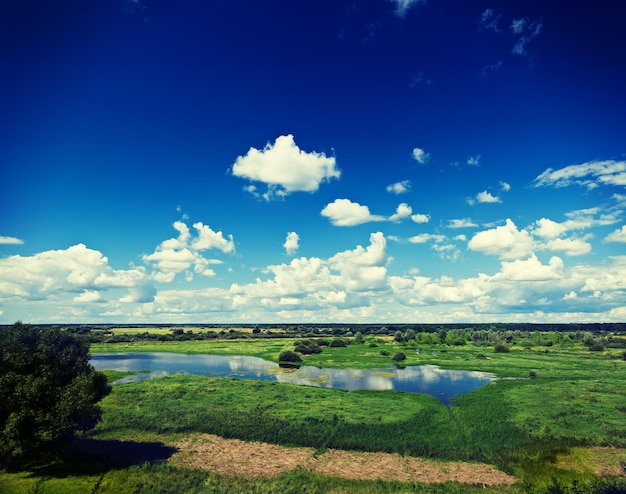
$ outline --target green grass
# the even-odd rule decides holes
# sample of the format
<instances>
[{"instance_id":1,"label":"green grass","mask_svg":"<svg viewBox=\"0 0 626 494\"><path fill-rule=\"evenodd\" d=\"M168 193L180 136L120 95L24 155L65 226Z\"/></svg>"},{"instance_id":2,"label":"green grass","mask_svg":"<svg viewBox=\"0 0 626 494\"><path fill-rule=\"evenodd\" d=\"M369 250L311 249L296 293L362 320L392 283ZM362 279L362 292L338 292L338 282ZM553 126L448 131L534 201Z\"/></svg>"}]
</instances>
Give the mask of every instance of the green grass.
<instances>
[{"instance_id":1,"label":"green grass","mask_svg":"<svg viewBox=\"0 0 626 494\"><path fill-rule=\"evenodd\" d=\"M454 460L477 460L489 462L521 478L519 486L491 488L480 492L601 492L613 480L597 480L590 471L578 472L557 467L556 456L575 447L581 456L579 446L626 446L626 362L621 357L623 350L590 352L578 342L526 348L513 345L510 353L494 353L492 347L398 344L388 339L378 339L375 347L367 344L336 348L324 347L322 354L304 355L304 365L340 368L384 368L392 363L390 355L402 350L407 356L406 365L432 364L447 369L475 370L495 373L499 380L454 400L450 409L431 396L397 392L345 391L267 382L178 375L149 381L117 385L103 403L103 421L87 436L99 445L125 441L132 445L172 444L183 435L200 432L287 445L389 452ZM0 473L0 492L315 492L478 492L477 488L457 484L433 485L362 481L323 477L300 469L269 479L232 479L197 470L177 468L149 456L123 465L111 464L111 455L99 459L86 456L84 465L69 463L31 473ZM293 348L293 339L121 343L113 345L93 345L92 352L159 351L257 356L276 362L279 352ZM123 374L106 372L111 381ZM576 481L579 490L567 490ZM529 379L532 370L537 378Z\"/></svg>"}]
</instances>

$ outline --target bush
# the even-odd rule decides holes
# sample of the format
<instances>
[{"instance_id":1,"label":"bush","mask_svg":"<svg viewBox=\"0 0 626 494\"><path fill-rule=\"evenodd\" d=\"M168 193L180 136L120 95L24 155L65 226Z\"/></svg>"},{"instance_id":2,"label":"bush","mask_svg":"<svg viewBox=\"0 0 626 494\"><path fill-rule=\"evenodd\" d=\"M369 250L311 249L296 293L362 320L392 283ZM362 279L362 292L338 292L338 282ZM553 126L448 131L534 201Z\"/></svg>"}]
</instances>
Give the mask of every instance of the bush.
<instances>
[{"instance_id":1,"label":"bush","mask_svg":"<svg viewBox=\"0 0 626 494\"><path fill-rule=\"evenodd\" d=\"M288 351L284 351L279 354L279 362L302 362L302 358L295 352L287 350Z\"/></svg>"},{"instance_id":2,"label":"bush","mask_svg":"<svg viewBox=\"0 0 626 494\"><path fill-rule=\"evenodd\" d=\"M390 354L390 352L386 350L381 350L380 353L382 356L389 356Z\"/></svg>"},{"instance_id":3,"label":"bush","mask_svg":"<svg viewBox=\"0 0 626 494\"><path fill-rule=\"evenodd\" d=\"M406 356L404 352L396 352L391 359L397 362L406 360Z\"/></svg>"},{"instance_id":4,"label":"bush","mask_svg":"<svg viewBox=\"0 0 626 494\"><path fill-rule=\"evenodd\" d=\"M597 352L601 352L604 351L605 348L604 347L600 342L596 342L589 346L589 351Z\"/></svg>"},{"instance_id":5,"label":"bush","mask_svg":"<svg viewBox=\"0 0 626 494\"><path fill-rule=\"evenodd\" d=\"M304 354L317 354L322 352L322 348L318 344L317 342L310 340L298 340L294 345L294 350L299 353Z\"/></svg>"},{"instance_id":6,"label":"bush","mask_svg":"<svg viewBox=\"0 0 626 494\"><path fill-rule=\"evenodd\" d=\"M497 353L508 353L510 352L510 348L507 346L503 344L496 344L494 348L494 352Z\"/></svg>"},{"instance_id":7,"label":"bush","mask_svg":"<svg viewBox=\"0 0 626 494\"><path fill-rule=\"evenodd\" d=\"M344 339L340 338L333 338L330 343L330 347L345 347L347 346L347 342Z\"/></svg>"}]
</instances>

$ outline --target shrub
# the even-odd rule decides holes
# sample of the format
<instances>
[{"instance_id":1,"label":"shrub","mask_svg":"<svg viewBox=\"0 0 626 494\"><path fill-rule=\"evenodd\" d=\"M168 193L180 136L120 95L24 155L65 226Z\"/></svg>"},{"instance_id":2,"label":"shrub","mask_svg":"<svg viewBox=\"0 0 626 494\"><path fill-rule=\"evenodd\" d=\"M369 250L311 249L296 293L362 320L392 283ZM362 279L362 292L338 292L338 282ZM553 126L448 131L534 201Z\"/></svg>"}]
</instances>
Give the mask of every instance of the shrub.
<instances>
[{"instance_id":1,"label":"shrub","mask_svg":"<svg viewBox=\"0 0 626 494\"><path fill-rule=\"evenodd\" d=\"M503 344L496 344L494 348L494 352L497 353L509 353L510 351L509 347Z\"/></svg>"},{"instance_id":2,"label":"shrub","mask_svg":"<svg viewBox=\"0 0 626 494\"><path fill-rule=\"evenodd\" d=\"M538 376L537 375L536 371L531 370L529 373L529 374L530 379L534 379Z\"/></svg>"},{"instance_id":3,"label":"shrub","mask_svg":"<svg viewBox=\"0 0 626 494\"><path fill-rule=\"evenodd\" d=\"M382 356L389 356L390 354L390 352L386 350L381 350L380 353Z\"/></svg>"},{"instance_id":4,"label":"shrub","mask_svg":"<svg viewBox=\"0 0 626 494\"><path fill-rule=\"evenodd\" d=\"M302 358L295 352L287 350L280 353L279 358L279 362L302 362Z\"/></svg>"},{"instance_id":5,"label":"shrub","mask_svg":"<svg viewBox=\"0 0 626 494\"><path fill-rule=\"evenodd\" d=\"M329 346L332 347L346 347L347 345L347 341L341 338L335 338L333 339L332 339Z\"/></svg>"},{"instance_id":6,"label":"shrub","mask_svg":"<svg viewBox=\"0 0 626 494\"><path fill-rule=\"evenodd\" d=\"M406 360L406 356L404 352L397 352L393 355L392 360L397 361L397 362Z\"/></svg>"},{"instance_id":7,"label":"shrub","mask_svg":"<svg viewBox=\"0 0 626 494\"><path fill-rule=\"evenodd\" d=\"M322 347L321 349L317 342L310 340L298 340L294 345L294 350L302 354L317 354L322 352Z\"/></svg>"},{"instance_id":8,"label":"shrub","mask_svg":"<svg viewBox=\"0 0 626 494\"><path fill-rule=\"evenodd\" d=\"M589 346L589 351L597 352L601 352L604 351L604 347L600 342L596 342Z\"/></svg>"}]
</instances>

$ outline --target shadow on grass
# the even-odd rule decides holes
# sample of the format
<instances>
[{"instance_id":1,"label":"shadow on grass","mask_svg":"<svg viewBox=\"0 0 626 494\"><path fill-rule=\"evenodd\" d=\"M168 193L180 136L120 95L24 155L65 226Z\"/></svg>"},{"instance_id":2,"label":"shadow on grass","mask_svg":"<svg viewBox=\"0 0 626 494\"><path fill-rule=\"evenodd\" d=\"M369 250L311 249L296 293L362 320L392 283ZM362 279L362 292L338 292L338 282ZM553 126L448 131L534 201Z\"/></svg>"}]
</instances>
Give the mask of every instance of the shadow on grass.
<instances>
[{"instance_id":1,"label":"shadow on grass","mask_svg":"<svg viewBox=\"0 0 626 494\"><path fill-rule=\"evenodd\" d=\"M143 465L147 463L157 463L165 461L175 453L177 449L159 442L139 442L129 441L85 439L75 439L65 447L56 459L47 464L31 469L32 476L55 477L60 478L70 476L91 475L104 473L110 470L127 468L136 465Z\"/></svg>"}]
</instances>

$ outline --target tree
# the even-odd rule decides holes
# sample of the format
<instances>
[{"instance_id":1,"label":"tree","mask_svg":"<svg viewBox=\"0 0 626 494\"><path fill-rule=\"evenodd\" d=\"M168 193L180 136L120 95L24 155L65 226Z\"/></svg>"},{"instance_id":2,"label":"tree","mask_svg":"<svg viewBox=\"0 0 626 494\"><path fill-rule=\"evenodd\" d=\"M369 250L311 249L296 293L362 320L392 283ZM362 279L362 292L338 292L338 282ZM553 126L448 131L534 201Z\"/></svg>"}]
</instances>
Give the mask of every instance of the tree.
<instances>
[{"instance_id":1,"label":"tree","mask_svg":"<svg viewBox=\"0 0 626 494\"><path fill-rule=\"evenodd\" d=\"M87 343L58 328L39 329L19 322L8 328L0 329L0 456L6 466L18 461L36 460L39 455L52 450L64 440L70 438L75 432L88 430L94 427L101 417L101 410L96 404L110 392L104 374L95 371L89 361L89 352Z\"/></svg>"},{"instance_id":2,"label":"tree","mask_svg":"<svg viewBox=\"0 0 626 494\"><path fill-rule=\"evenodd\" d=\"M397 361L397 362L406 360L406 356L404 352L397 352L393 355L392 360Z\"/></svg>"},{"instance_id":3,"label":"tree","mask_svg":"<svg viewBox=\"0 0 626 494\"><path fill-rule=\"evenodd\" d=\"M398 342L402 342L404 341L404 337L401 331L400 332L399 330L394 333L394 341Z\"/></svg>"},{"instance_id":4,"label":"tree","mask_svg":"<svg viewBox=\"0 0 626 494\"><path fill-rule=\"evenodd\" d=\"M358 344L363 344L364 342L364 338L361 332L359 330L354 336L353 343Z\"/></svg>"}]
</instances>

